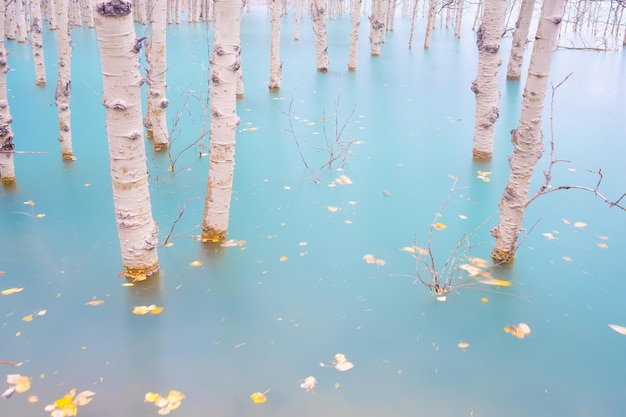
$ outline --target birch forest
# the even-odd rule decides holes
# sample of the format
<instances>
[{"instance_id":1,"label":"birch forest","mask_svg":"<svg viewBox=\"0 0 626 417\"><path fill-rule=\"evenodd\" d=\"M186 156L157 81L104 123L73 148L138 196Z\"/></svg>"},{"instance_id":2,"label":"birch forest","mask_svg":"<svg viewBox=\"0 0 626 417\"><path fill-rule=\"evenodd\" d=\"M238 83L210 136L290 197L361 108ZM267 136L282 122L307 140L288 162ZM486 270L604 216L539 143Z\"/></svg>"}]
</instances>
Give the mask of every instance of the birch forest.
<instances>
[{"instance_id":1,"label":"birch forest","mask_svg":"<svg viewBox=\"0 0 626 417\"><path fill-rule=\"evenodd\" d=\"M626 249L625 125L619 115L625 104L626 1L617 0L0 0L0 366L1 416L273 416L524 416L623 416L626 334L625 285L617 255Z\"/></svg>"}]
</instances>

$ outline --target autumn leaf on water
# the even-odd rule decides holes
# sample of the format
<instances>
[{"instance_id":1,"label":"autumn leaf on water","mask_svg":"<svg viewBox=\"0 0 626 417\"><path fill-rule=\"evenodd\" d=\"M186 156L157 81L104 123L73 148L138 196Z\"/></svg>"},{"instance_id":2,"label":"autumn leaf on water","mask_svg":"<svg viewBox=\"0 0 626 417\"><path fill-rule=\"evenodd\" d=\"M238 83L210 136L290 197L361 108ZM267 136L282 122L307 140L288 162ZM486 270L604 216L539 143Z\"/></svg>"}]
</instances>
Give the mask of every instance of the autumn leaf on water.
<instances>
[{"instance_id":1,"label":"autumn leaf on water","mask_svg":"<svg viewBox=\"0 0 626 417\"><path fill-rule=\"evenodd\" d=\"M384 260L375 258L372 254L367 254L363 256L363 261L364 259L366 263L371 264L375 264L379 266L383 266L385 265L385 261Z\"/></svg>"},{"instance_id":2,"label":"autumn leaf on water","mask_svg":"<svg viewBox=\"0 0 626 417\"><path fill-rule=\"evenodd\" d=\"M317 382L316 378L312 376L310 376L306 378L300 383L300 388L304 389L306 392L313 391L315 386Z\"/></svg>"},{"instance_id":3,"label":"autumn leaf on water","mask_svg":"<svg viewBox=\"0 0 626 417\"><path fill-rule=\"evenodd\" d=\"M623 335L626 335L626 327L614 324L608 324L608 326L616 332Z\"/></svg>"},{"instance_id":4,"label":"autumn leaf on water","mask_svg":"<svg viewBox=\"0 0 626 417\"><path fill-rule=\"evenodd\" d=\"M471 277L477 276L481 274L483 271L478 267L474 265L468 264L461 264L460 266L459 264L459 269L464 270Z\"/></svg>"},{"instance_id":5,"label":"autumn leaf on water","mask_svg":"<svg viewBox=\"0 0 626 417\"><path fill-rule=\"evenodd\" d=\"M104 300L102 300L94 299L84 304L91 306L96 306L100 305L104 303Z\"/></svg>"},{"instance_id":6,"label":"autumn leaf on water","mask_svg":"<svg viewBox=\"0 0 626 417\"><path fill-rule=\"evenodd\" d=\"M3 290L0 293L3 295L9 295L23 291L23 288L17 288L13 287L15 288L11 288Z\"/></svg>"},{"instance_id":7,"label":"autumn leaf on water","mask_svg":"<svg viewBox=\"0 0 626 417\"><path fill-rule=\"evenodd\" d=\"M76 395L77 390L73 388L62 397L58 399L52 404L46 406L44 411L50 412L51 417L62 417L77 416L77 407L83 406L91 402L92 398L95 394L94 392L86 390L81 392Z\"/></svg>"},{"instance_id":8,"label":"autumn leaf on water","mask_svg":"<svg viewBox=\"0 0 626 417\"><path fill-rule=\"evenodd\" d=\"M335 180L337 184L343 185L347 185L352 184L352 180L350 178L345 175L342 175Z\"/></svg>"},{"instance_id":9,"label":"autumn leaf on water","mask_svg":"<svg viewBox=\"0 0 626 417\"><path fill-rule=\"evenodd\" d=\"M162 396L158 393L150 392L146 393L144 397L144 402L154 403L157 408L159 408L158 413L160 415L167 415L172 411L178 409L182 404L182 400L186 397L182 392L175 390L170 390L166 396Z\"/></svg>"},{"instance_id":10,"label":"autumn leaf on water","mask_svg":"<svg viewBox=\"0 0 626 417\"><path fill-rule=\"evenodd\" d=\"M504 328L504 331L519 339L523 339L528 335L531 333L530 327L525 323L520 323L516 325L509 325Z\"/></svg>"},{"instance_id":11,"label":"autumn leaf on water","mask_svg":"<svg viewBox=\"0 0 626 417\"><path fill-rule=\"evenodd\" d=\"M598 243L597 246L603 249L609 248L607 247L609 246L605 243Z\"/></svg>"},{"instance_id":12,"label":"autumn leaf on water","mask_svg":"<svg viewBox=\"0 0 626 417\"><path fill-rule=\"evenodd\" d=\"M132 311L133 314L140 315L144 315L149 313L152 314L158 314L162 312L163 311L163 307L157 307L156 305L152 304L153 305L145 306L135 306Z\"/></svg>"},{"instance_id":13,"label":"autumn leaf on water","mask_svg":"<svg viewBox=\"0 0 626 417\"><path fill-rule=\"evenodd\" d=\"M489 176L493 173L489 171L479 171L481 170L477 171L477 178L482 180L484 182L490 182L490 178Z\"/></svg>"},{"instance_id":14,"label":"autumn leaf on water","mask_svg":"<svg viewBox=\"0 0 626 417\"><path fill-rule=\"evenodd\" d=\"M443 230L447 228L447 227L448 226L443 223L435 223L434 225L434 229L439 230Z\"/></svg>"},{"instance_id":15,"label":"autumn leaf on water","mask_svg":"<svg viewBox=\"0 0 626 417\"><path fill-rule=\"evenodd\" d=\"M27 201L26 201L22 204L26 205L30 205L31 207L35 205L35 202L33 200L29 200Z\"/></svg>"},{"instance_id":16,"label":"autumn leaf on water","mask_svg":"<svg viewBox=\"0 0 626 417\"><path fill-rule=\"evenodd\" d=\"M195 261L190 262L190 266L196 267L201 266L202 266L202 262L198 260L193 260Z\"/></svg>"},{"instance_id":17,"label":"autumn leaf on water","mask_svg":"<svg viewBox=\"0 0 626 417\"><path fill-rule=\"evenodd\" d=\"M574 225L574 227L579 228L583 228L587 226L587 224L583 222L575 222Z\"/></svg>"},{"instance_id":18,"label":"autumn leaf on water","mask_svg":"<svg viewBox=\"0 0 626 417\"><path fill-rule=\"evenodd\" d=\"M469 257L468 260L469 262L477 267L482 268L484 268L488 266L488 264L487 260L481 258L473 257Z\"/></svg>"},{"instance_id":19,"label":"autumn leaf on water","mask_svg":"<svg viewBox=\"0 0 626 417\"><path fill-rule=\"evenodd\" d=\"M338 207L330 205L328 205L327 208L330 212L337 212L339 210Z\"/></svg>"},{"instance_id":20,"label":"autumn leaf on water","mask_svg":"<svg viewBox=\"0 0 626 417\"><path fill-rule=\"evenodd\" d=\"M345 355L341 353L337 353L335 356L335 360L327 364L320 362L320 367L333 367L339 371L343 372L351 369L355 366L353 363L348 361Z\"/></svg>"},{"instance_id":21,"label":"autumn leaf on water","mask_svg":"<svg viewBox=\"0 0 626 417\"><path fill-rule=\"evenodd\" d=\"M499 286L503 286L507 287L512 285L513 284L509 281L503 280L491 277L486 277L479 279L478 282L487 285Z\"/></svg>"},{"instance_id":22,"label":"autumn leaf on water","mask_svg":"<svg viewBox=\"0 0 626 417\"><path fill-rule=\"evenodd\" d=\"M21 394L29 390L31 386L31 378L17 374L8 374L7 377L7 383L11 385L14 391Z\"/></svg>"},{"instance_id":23,"label":"autumn leaf on water","mask_svg":"<svg viewBox=\"0 0 626 417\"><path fill-rule=\"evenodd\" d=\"M428 250L417 246L406 246L402 248L399 250L412 254L418 254L423 256L429 254Z\"/></svg>"},{"instance_id":24,"label":"autumn leaf on water","mask_svg":"<svg viewBox=\"0 0 626 417\"><path fill-rule=\"evenodd\" d=\"M255 404L260 404L265 403L267 400L266 394L272 389L269 389L263 392L254 392L254 393L250 395L250 397Z\"/></svg>"},{"instance_id":25,"label":"autumn leaf on water","mask_svg":"<svg viewBox=\"0 0 626 417\"><path fill-rule=\"evenodd\" d=\"M246 241L244 240L239 240L231 239L221 244L220 246L225 247L231 247L242 246L246 244Z\"/></svg>"},{"instance_id":26,"label":"autumn leaf on water","mask_svg":"<svg viewBox=\"0 0 626 417\"><path fill-rule=\"evenodd\" d=\"M543 236L550 240L558 240L552 233L546 232L547 233L542 233Z\"/></svg>"},{"instance_id":27,"label":"autumn leaf on water","mask_svg":"<svg viewBox=\"0 0 626 417\"><path fill-rule=\"evenodd\" d=\"M469 343L465 342L459 342L457 345L457 347L461 349L465 349L469 347L470 345Z\"/></svg>"}]
</instances>

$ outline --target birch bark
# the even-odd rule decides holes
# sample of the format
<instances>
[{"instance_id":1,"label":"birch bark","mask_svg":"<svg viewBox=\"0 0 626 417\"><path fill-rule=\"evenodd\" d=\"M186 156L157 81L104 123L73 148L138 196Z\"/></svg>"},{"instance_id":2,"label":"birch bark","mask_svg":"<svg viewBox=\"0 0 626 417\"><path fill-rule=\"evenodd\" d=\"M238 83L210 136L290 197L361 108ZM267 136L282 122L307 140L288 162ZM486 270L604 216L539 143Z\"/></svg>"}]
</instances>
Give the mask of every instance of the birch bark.
<instances>
[{"instance_id":1,"label":"birch bark","mask_svg":"<svg viewBox=\"0 0 626 417\"><path fill-rule=\"evenodd\" d=\"M40 0L30 0L29 5L31 17L31 45L33 52L36 85L46 85L47 81L45 66L42 31L42 18Z\"/></svg>"},{"instance_id":2,"label":"birch bark","mask_svg":"<svg viewBox=\"0 0 626 417\"><path fill-rule=\"evenodd\" d=\"M486 0L483 18L476 34L476 42L479 54L477 75L470 89L475 93L476 103L473 145L473 157L479 159L488 159L492 157L493 153L495 130L495 124L499 116L498 106L500 95L498 88L498 69L502 62L500 55L500 46L502 37L504 33L504 23L507 0Z\"/></svg>"},{"instance_id":3,"label":"birch bark","mask_svg":"<svg viewBox=\"0 0 626 417\"><path fill-rule=\"evenodd\" d=\"M108 137L114 208L125 274L129 279L142 280L158 271L159 267L157 254L158 234L158 227L152 218L142 121L141 96L142 77L139 71L135 34L130 3L123 0L113 0L102 2L95 1L95 20L102 65L103 85L103 102L106 114L106 128Z\"/></svg>"},{"instance_id":4,"label":"birch bark","mask_svg":"<svg viewBox=\"0 0 626 417\"><path fill-rule=\"evenodd\" d=\"M26 17L25 9L25 5L23 0L13 0L15 10L16 36L17 42L22 43L26 42L27 38Z\"/></svg>"},{"instance_id":5,"label":"birch bark","mask_svg":"<svg viewBox=\"0 0 626 417\"><path fill-rule=\"evenodd\" d=\"M385 29L383 13L383 6L384 8L383 0L372 0L371 14L370 18L370 48L371 56L380 56L380 45L382 42L383 33Z\"/></svg>"},{"instance_id":6,"label":"birch bark","mask_svg":"<svg viewBox=\"0 0 626 417\"><path fill-rule=\"evenodd\" d=\"M496 240L491 256L497 261L508 262L514 258L524 215L528 202L530 184L535 166L543 152L543 136L541 131L542 115L552 59L566 0L543 1L542 9L528 71L527 79L523 95L522 108L518 127L512 133L513 155L509 158L510 172L509 180L499 203L500 213L499 224L492 232Z\"/></svg>"},{"instance_id":7,"label":"birch bark","mask_svg":"<svg viewBox=\"0 0 626 417\"><path fill-rule=\"evenodd\" d=\"M325 5L323 0L311 0L310 7L310 13L313 25L313 29L315 40L315 49L317 70L320 72L328 72L329 62L327 42L326 21L326 12Z\"/></svg>"},{"instance_id":8,"label":"birch bark","mask_svg":"<svg viewBox=\"0 0 626 417\"><path fill-rule=\"evenodd\" d=\"M235 142L236 128L240 121L236 111L236 90L237 70L241 67L240 55L241 51L240 38L240 16L243 5L241 0L215 0L214 5L215 23L211 79L210 144L210 164L204 208L201 238L203 242L221 242L227 237L228 225L235 161Z\"/></svg>"},{"instance_id":9,"label":"birch bark","mask_svg":"<svg viewBox=\"0 0 626 417\"><path fill-rule=\"evenodd\" d=\"M48 29L51 30L57 30L58 28L57 20L57 16L55 4L55 0L47 0L47 9Z\"/></svg>"},{"instance_id":10,"label":"birch bark","mask_svg":"<svg viewBox=\"0 0 626 417\"><path fill-rule=\"evenodd\" d=\"M358 47L358 40L360 21L360 15L362 0L353 0L352 21L351 38L349 54L348 71L356 71L357 67Z\"/></svg>"},{"instance_id":11,"label":"birch bark","mask_svg":"<svg viewBox=\"0 0 626 417\"><path fill-rule=\"evenodd\" d=\"M277 92L280 90L282 73L282 64L280 60L280 33L282 5L282 0L272 0L271 19L271 34L270 57L270 69L269 92Z\"/></svg>"},{"instance_id":12,"label":"birch bark","mask_svg":"<svg viewBox=\"0 0 626 417\"><path fill-rule=\"evenodd\" d=\"M524 57L524 53L526 45L535 2L535 0L522 0L518 17L513 35L512 45L509 59L507 67L507 79L512 80L519 80L521 76L522 65Z\"/></svg>"},{"instance_id":13,"label":"birch bark","mask_svg":"<svg viewBox=\"0 0 626 417\"><path fill-rule=\"evenodd\" d=\"M5 35L7 40L15 40L16 38L17 26L16 28L15 6L15 2L10 0L2 0L7 3L5 6Z\"/></svg>"},{"instance_id":14,"label":"birch bark","mask_svg":"<svg viewBox=\"0 0 626 417\"><path fill-rule=\"evenodd\" d=\"M61 155L63 160L73 160L72 140L70 103L71 55L71 42L70 33L71 29L68 16L69 7L68 0L55 0L55 7L57 16L58 34L57 32L58 54L58 75L55 96L55 103L57 107L58 120L59 124L59 140L61 147Z\"/></svg>"},{"instance_id":15,"label":"birch bark","mask_svg":"<svg viewBox=\"0 0 626 417\"><path fill-rule=\"evenodd\" d=\"M456 8L455 21L455 36L460 39L461 33L462 21L464 2L464 0L457 0Z\"/></svg>"},{"instance_id":16,"label":"birch bark","mask_svg":"<svg viewBox=\"0 0 626 417\"><path fill-rule=\"evenodd\" d=\"M294 40L299 40L300 34L300 24L302 13L302 0L295 0L295 23L294 36Z\"/></svg>"},{"instance_id":17,"label":"birch bark","mask_svg":"<svg viewBox=\"0 0 626 417\"><path fill-rule=\"evenodd\" d=\"M426 29L424 43L424 49L429 49L430 45L431 32L434 27L435 23L436 12L437 0L429 0L428 15L427 25Z\"/></svg>"},{"instance_id":18,"label":"birch bark","mask_svg":"<svg viewBox=\"0 0 626 417\"><path fill-rule=\"evenodd\" d=\"M0 0L0 178L3 185L12 185L16 184L16 180L14 166L14 151L13 134L11 126L12 120L8 101L6 83L6 76L9 69L7 59L9 54L6 50L4 41L5 35L5 2Z\"/></svg>"},{"instance_id":19,"label":"birch bark","mask_svg":"<svg viewBox=\"0 0 626 417\"><path fill-rule=\"evenodd\" d=\"M166 74L167 70L166 61L166 14L167 0L152 0L150 17L151 25L151 30L150 41L146 49L146 56L148 64L147 74L148 92L148 101L146 121L147 136L153 140L153 147L155 151L160 151L169 147L169 134L167 124L166 112L169 102L166 96Z\"/></svg>"}]
</instances>

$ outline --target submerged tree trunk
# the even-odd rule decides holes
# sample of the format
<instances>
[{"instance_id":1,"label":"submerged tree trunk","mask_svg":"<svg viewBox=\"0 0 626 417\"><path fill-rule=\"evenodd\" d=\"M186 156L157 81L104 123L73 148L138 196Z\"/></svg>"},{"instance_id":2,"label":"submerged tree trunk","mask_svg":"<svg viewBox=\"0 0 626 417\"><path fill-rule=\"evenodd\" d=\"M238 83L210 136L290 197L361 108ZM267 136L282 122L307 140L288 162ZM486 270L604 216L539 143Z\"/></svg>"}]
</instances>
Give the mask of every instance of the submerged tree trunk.
<instances>
[{"instance_id":1,"label":"submerged tree trunk","mask_svg":"<svg viewBox=\"0 0 626 417\"><path fill-rule=\"evenodd\" d=\"M17 41L20 43L26 42L27 38L26 16L25 5L23 0L13 0L15 7L16 36Z\"/></svg>"},{"instance_id":2,"label":"submerged tree trunk","mask_svg":"<svg viewBox=\"0 0 626 417\"><path fill-rule=\"evenodd\" d=\"M295 23L294 36L294 40L299 40L300 34L300 24L302 13L302 0L295 0Z\"/></svg>"},{"instance_id":3,"label":"submerged tree trunk","mask_svg":"<svg viewBox=\"0 0 626 417\"><path fill-rule=\"evenodd\" d=\"M42 17L40 4L40 0L30 0L29 5L31 17L31 46L33 51L36 85L45 85L47 81L45 66L42 31Z\"/></svg>"},{"instance_id":4,"label":"submerged tree trunk","mask_svg":"<svg viewBox=\"0 0 626 417\"><path fill-rule=\"evenodd\" d=\"M3 185L14 185L16 181L14 166L14 149L13 134L11 126L12 120L7 96L6 77L9 67L7 62L8 54L6 50L4 42L5 34L5 4L4 0L0 0L0 178Z\"/></svg>"},{"instance_id":5,"label":"submerged tree trunk","mask_svg":"<svg viewBox=\"0 0 626 417\"><path fill-rule=\"evenodd\" d=\"M95 4L95 20L102 65L103 83L103 98L106 114L106 127L109 145L110 165L115 215L124 267L125 277L141 281L159 270L157 251L158 239L158 228L152 217L147 170L141 108L141 87L142 81L137 54L138 50L131 11L131 3L121 0L112 0Z\"/></svg>"},{"instance_id":6,"label":"submerged tree trunk","mask_svg":"<svg viewBox=\"0 0 626 417\"><path fill-rule=\"evenodd\" d=\"M383 41L383 34L385 29L383 7L383 0L372 0L370 23L370 48L371 56L380 56L380 45Z\"/></svg>"},{"instance_id":7,"label":"submerged tree trunk","mask_svg":"<svg viewBox=\"0 0 626 417\"><path fill-rule=\"evenodd\" d=\"M362 1L360 0L353 0L352 21L351 37L350 46L348 68L349 71L355 71L357 67L358 47L358 39L360 20L360 13Z\"/></svg>"},{"instance_id":8,"label":"submerged tree trunk","mask_svg":"<svg viewBox=\"0 0 626 417\"><path fill-rule=\"evenodd\" d=\"M61 151L62 159L67 160L71 160L75 159L73 154L72 141L70 102L71 58L71 41L70 34L71 28L69 24L68 14L69 8L68 0L55 0L56 6L58 31L57 35L58 49L58 76L55 94L55 101L58 111L59 133L59 141L61 145Z\"/></svg>"},{"instance_id":9,"label":"submerged tree trunk","mask_svg":"<svg viewBox=\"0 0 626 417\"><path fill-rule=\"evenodd\" d=\"M150 18L152 28L151 30L150 41L147 47L146 55L148 63L147 75L148 91L148 102L146 120L147 136L153 140L153 147L156 152L168 148L169 144L169 135L167 125L166 112L169 102L166 96L166 12L167 0L152 0Z\"/></svg>"},{"instance_id":10,"label":"submerged tree trunk","mask_svg":"<svg viewBox=\"0 0 626 417\"><path fill-rule=\"evenodd\" d=\"M512 131L513 155L509 158L510 172L509 180L499 203L500 213L499 225L491 232L497 238L491 255L495 260L507 262L514 258L524 215L528 202L529 189L534 169L543 152L543 136L541 131L542 115L553 53L564 11L565 0L551 0L543 3L523 96L522 107L518 128Z\"/></svg>"},{"instance_id":11,"label":"submerged tree trunk","mask_svg":"<svg viewBox=\"0 0 626 417\"><path fill-rule=\"evenodd\" d=\"M201 238L203 242L219 242L224 240L228 233L228 225L235 161L235 137L239 119L236 112L236 89L237 71L240 67L240 15L243 5L241 0L215 0L214 4L215 26L211 81L210 153L210 161Z\"/></svg>"},{"instance_id":12,"label":"submerged tree trunk","mask_svg":"<svg viewBox=\"0 0 626 417\"><path fill-rule=\"evenodd\" d=\"M326 11L324 2L321 0L311 0L310 9L310 13L313 24L313 28L315 39L315 49L317 70L320 72L328 72L329 63L327 42L326 21Z\"/></svg>"},{"instance_id":13,"label":"submerged tree trunk","mask_svg":"<svg viewBox=\"0 0 626 417\"><path fill-rule=\"evenodd\" d=\"M280 91L282 71L282 64L280 60L280 35L282 0L272 0L271 19L271 34L270 57L270 69L269 92L276 92Z\"/></svg>"},{"instance_id":14,"label":"submerged tree trunk","mask_svg":"<svg viewBox=\"0 0 626 417\"><path fill-rule=\"evenodd\" d=\"M502 62L500 55L500 46L502 37L504 33L504 23L507 0L486 0L483 18L476 35L476 42L479 54L477 76L470 89L475 93L476 101L475 122L473 144L473 157L480 159L490 159L493 153L495 130L495 124L499 116L498 106L500 95L498 88L498 69Z\"/></svg>"},{"instance_id":15,"label":"submerged tree trunk","mask_svg":"<svg viewBox=\"0 0 626 417\"><path fill-rule=\"evenodd\" d=\"M507 79L512 80L519 80L521 76L522 65L524 57L524 53L526 45L535 2L535 0L522 0L518 18L513 35L512 45L509 59L507 67Z\"/></svg>"},{"instance_id":16,"label":"submerged tree trunk","mask_svg":"<svg viewBox=\"0 0 626 417\"><path fill-rule=\"evenodd\" d=\"M464 0L457 0L456 4L455 25L455 36L459 39L461 35L462 19L464 3Z\"/></svg>"},{"instance_id":17,"label":"submerged tree trunk","mask_svg":"<svg viewBox=\"0 0 626 417\"><path fill-rule=\"evenodd\" d=\"M434 27L435 23L436 12L437 0L430 0L428 8L428 16L426 29L424 43L424 49L429 49L430 45L431 32Z\"/></svg>"}]
</instances>

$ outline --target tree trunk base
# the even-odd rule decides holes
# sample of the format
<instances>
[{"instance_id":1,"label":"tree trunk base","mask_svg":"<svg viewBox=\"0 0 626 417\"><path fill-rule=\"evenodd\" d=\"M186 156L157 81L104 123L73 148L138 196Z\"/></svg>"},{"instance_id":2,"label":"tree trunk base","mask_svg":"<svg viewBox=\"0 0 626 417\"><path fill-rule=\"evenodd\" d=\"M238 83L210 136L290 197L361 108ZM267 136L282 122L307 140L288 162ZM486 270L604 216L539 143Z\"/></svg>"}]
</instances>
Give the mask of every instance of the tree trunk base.
<instances>
[{"instance_id":1,"label":"tree trunk base","mask_svg":"<svg viewBox=\"0 0 626 417\"><path fill-rule=\"evenodd\" d=\"M492 152L483 151L475 149L473 149L472 154L474 159L481 160L490 160L493 156Z\"/></svg>"},{"instance_id":2,"label":"tree trunk base","mask_svg":"<svg viewBox=\"0 0 626 417\"><path fill-rule=\"evenodd\" d=\"M167 143L160 143L154 142L153 145L153 150L157 152L159 152L168 149L168 147L169 147Z\"/></svg>"},{"instance_id":3,"label":"tree trunk base","mask_svg":"<svg viewBox=\"0 0 626 417\"><path fill-rule=\"evenodd\" d=\"M62 152L62 160L67 161L72 161L77 159L73 154L72 152Z\"/></svg>"},{"instance_id":4,"label":"tree trunk base","mask_svg":"<svg viewBox=\"0 0 626 417\"><path fill-rule=\"evenodd\" d=\"M124 265L124 275L125 277L134 281L144 281L149 277L158 273L159 269L158 263L154 265L142 268L129 268Z\"/></svg>"},{"instance_id":5,"label":"tree trunk base","mask_svg":"<svg viewBox=\"0 0 626 417\"><path fill-rule=\"evenodd\" d=\"M328 68L324 67L316 69L319 71L317 72L326 73L328 72Z\"/></svg>"},{"instance_id":6,"label":"tree trunk base","mask_svg":"<svg viewBox=\"0 0 626 417\"><path fill-rule=\"evenodd\" d=\"M244 94L242 93L236 93L236 99L242 99L244 98Z\"/></svg>"},{"instance_id":7,"label":"tree trunk base","mask_svg":"<svg viewBox=\"0 0 626 417\"><path fill-rule=\"evenodd\" d=\"M216 243L225 242L227 235L227 230L217 230L212 228L208 230L202 230L201 239L203 243Z\"/></svg>"},{"instance_id":8,"label":"tree trunk base","mask_svg":"<svg viewBox=\"0 0 626 417\"><path fill-rule=\"evenodd\" d=\"M16 185L16 178L14 177L2 177L2 184L5 186L9 186Z\"/></svg>"},{"instance_id":9,"label":"tree trunk base","mask_svg":"<svg viewBox=\"0 0 626 417\"><path fill-rule=\"evenodd\" d=\"M269 92L271 93L275 93L279 91L280 90L280 86L270 86L269 88Z\"/></svg>"},{"instance_id":10,"label":"tree trunk base","mask_svg":"<svg viewBox=\"0 0 626 417\"><path fill-rule=\"evenodd\" d=\"M511 252L500 250L496 250L494 249L491 254L492 258L500 263L509 263L513 261L515 257L515 252Z\"/></svg>"}]
</instances>

